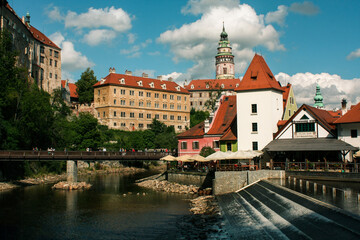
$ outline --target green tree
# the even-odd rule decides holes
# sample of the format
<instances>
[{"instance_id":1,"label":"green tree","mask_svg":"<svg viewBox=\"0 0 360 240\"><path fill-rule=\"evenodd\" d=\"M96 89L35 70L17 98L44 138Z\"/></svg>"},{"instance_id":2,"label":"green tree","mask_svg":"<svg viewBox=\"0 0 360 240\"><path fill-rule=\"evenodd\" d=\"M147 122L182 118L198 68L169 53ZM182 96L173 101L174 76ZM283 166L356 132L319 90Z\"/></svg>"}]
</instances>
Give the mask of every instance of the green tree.
<instances>
[{"instance_id":1,"label":"green tree","mask_svg":"<svg viewBox=\"0 0 360 240\"><path fill-rule=\"evenodd\" d=\"M94 76L94 71L87 67L86 71L81 74L81 78L76 82L78 97L79 95L79 103L83 104L84 103L90 104L94 99L94 90L93 85L97 83L97 80L95 74Z\"/></svg>"},{"instance_id":2,"label":"green tree","mask_svg":"<svg viewBox=\"0 0 360 240\"><path fill-rule=\"evenodd\" d=\"M209 116L210 115L208 111L196 111L193 107L190 112L190 127L192 127L207 119Z\"/></svg>"},{"instance_id":3,"label":"green tree","mask_svg":"<svg viewBox=\"0 0 360 240\"><path fill-rule=\"evenodd\" d=\"M211 82L207 82L208 85L209 83L209 90L210 88L209 94L209 98L204 104L208 111L212 112L215 110L215 106L216 102L220 97L222 93L222 87L217 83L214 87Z\"/></svg>"},{"instance_id":4,"label":"green tree","mask_svg":"<svg viewBox=\"0 0 360 240\"><path fill-rule=\"evenodd\" d=\"M216 152L215 151L213 148L206 146L207 147L203 147L200 152L200 155L204 157L206 157Z\"/></svg>"}]
</instances>

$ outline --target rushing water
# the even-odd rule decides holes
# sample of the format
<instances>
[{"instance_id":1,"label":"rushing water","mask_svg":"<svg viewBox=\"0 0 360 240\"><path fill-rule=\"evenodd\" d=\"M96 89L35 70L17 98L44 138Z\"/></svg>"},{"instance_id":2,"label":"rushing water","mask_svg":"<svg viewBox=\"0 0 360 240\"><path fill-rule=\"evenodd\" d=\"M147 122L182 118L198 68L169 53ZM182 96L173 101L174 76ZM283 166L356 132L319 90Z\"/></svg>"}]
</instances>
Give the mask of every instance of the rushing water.
<instances>
[{"instance_id":1,"label":"rushing water","mask_svg":"<svg viewBox=\"0 0 360 240\"><path fill-rule=\"evenodd\" d=\"M20 188L0 193L0 239L173 239L179 237L178 226L181 219L189 214L189 204L187 200L190 196L151 191L139 187L134 184L134 180L143 176L125 176L115 175L88 176L80 178L80 180L89 182L93 185L92 189L84 191L67 191L51 189L52 184L47 184Z\"/></svg>"}]
</instances>

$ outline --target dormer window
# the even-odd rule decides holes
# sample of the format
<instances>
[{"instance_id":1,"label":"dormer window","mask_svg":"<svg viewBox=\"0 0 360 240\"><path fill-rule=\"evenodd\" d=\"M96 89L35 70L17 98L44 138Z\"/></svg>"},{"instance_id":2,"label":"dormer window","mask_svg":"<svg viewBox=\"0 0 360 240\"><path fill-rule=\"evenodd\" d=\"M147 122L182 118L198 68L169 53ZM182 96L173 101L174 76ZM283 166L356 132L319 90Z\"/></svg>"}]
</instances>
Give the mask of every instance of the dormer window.
<instances>
[{"instance_id":1,"label":"dormer window","mask_svg":"<svg viewBox=\"0 0 360 240\"><path fill-rule=\"evenodd\" d=\"M236 84L236 87L240 86L238 85L240 84Z\"/></svg>"},{"instance_id":2,"label":"dormer window","mask_svg":"<svg viewBox=\"0 0 360 240\"><path fill-rule=\"evenodd\" d=\"M125 80L126 79L123 78L119 79L120 84L125 84Z\"/></svg>"},{"instance_id":3,"label":"dormer window","mask_svg":"<svg viewBox=\"0 0 360 240\"><path fill-rule=\"evenodd\" d=\"M192 83L191 88L192 89L194 89L194 85Z\"/></svg>"},{"instance_id":4,"label":"dormer window","mask_svg":"<svg viewBox=\"0 0 360 240\"><path fill-rule=\"evenodd\" d=\"M152 88L154 88L154 82L149 83L149 86Z\"/></svg>"},{"instance_id":5,"label":"dormer window","mask_svg":"<svg viewBox=\"0 0 360 240\"><path fill-rule=\"evenodd\" d=\"M208 89L209 88L209 84L206 84L206 88Z\"/></svg>"},{"instance_id":6,"label":"dormer window","mask_svg":"<svg viewBox=\"0 0 360 240\"><path fill-rule=\"evenodd\" d=\"M224 88L224 84L221 84L221 88Z\"/></svg>"},{"instance_id":7,"label":"dormer window","mask_svg":"<svg viewBox=\"0 0 360 240\"><path fill-rule=\"evenodd\" d=\"M166 84L162 84L161 87L162 89L166 89Z\"/></svg>"},{"instance_id":8,"label":"dormer window","mask_svg":"<svg viewBox=\"0 0 360 240\"><path fill-rule=\"evenodd\" d=\"M100 82L100 84L104 84L106 80L107 79L102 78Z\"/></svg>"},{"instance_id":9,"label":"dormer window","mask_svg":"<svg viewBox=\"0 0 360 240\"><path fill-rule=\"evenodd\" d=\"M175 89L178 91L180 91L180 86L176 86Z\"/></svg>"},{"instance_id":10,"label":"dormer window","mask_svg":"<svg viewBox=\"0 0 360 240\"><path fill-rule=\"evenodd\" d=\"M143 85L142 81L139 81L137 82L138 86L143 86Z\"/></svg>"}]
</instances>

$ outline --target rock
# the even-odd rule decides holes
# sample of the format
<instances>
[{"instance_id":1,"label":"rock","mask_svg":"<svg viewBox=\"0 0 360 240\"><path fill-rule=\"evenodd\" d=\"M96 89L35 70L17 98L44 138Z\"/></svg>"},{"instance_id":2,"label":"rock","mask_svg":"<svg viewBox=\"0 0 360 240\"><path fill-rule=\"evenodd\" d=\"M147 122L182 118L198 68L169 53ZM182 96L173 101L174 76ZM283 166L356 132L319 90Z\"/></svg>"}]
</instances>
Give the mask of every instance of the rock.
<instances>
[{"instance_id":1,"label":"rock","mask_svg":"<svg viewBox=\"0 0 360 240\"><path fill-rule=\"evenodd\" d=\"M92 185L88 183L84 182L65 182L60 182L56 184L51 188L55 189L72 190L84 189L88 189L91 188Z\"/></svg>"}]
</instances>

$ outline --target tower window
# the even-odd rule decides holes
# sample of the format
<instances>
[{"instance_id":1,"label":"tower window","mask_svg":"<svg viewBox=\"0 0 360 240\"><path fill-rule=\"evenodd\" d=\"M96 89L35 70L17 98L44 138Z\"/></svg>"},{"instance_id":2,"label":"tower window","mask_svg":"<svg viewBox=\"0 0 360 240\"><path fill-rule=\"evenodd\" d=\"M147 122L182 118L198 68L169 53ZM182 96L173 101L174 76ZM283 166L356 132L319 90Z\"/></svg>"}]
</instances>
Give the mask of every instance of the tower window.
<instances>
[{"instance_id":1,"label":"tower window","mask_svg":"<svg viewBox=\"0 0 360 240\"><path fill-rule=\"evenodd\" d=\"M223 68L223 74L227 74L227 68Z\"/></svg>"}]
</instances>

